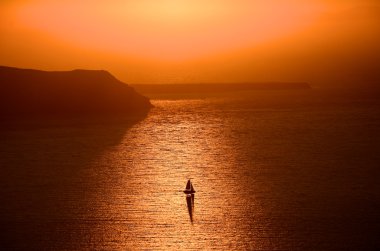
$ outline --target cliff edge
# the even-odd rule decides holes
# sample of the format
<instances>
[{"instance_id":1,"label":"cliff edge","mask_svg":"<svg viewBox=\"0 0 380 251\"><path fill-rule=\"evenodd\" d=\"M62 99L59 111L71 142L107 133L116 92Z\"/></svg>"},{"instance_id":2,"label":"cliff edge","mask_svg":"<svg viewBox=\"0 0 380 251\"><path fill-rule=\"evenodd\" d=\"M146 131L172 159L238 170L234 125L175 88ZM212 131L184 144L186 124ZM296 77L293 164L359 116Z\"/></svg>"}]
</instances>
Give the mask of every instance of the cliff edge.
<instances>
[{"instance_id":1,"label":"cliff edge","mask_svg":"<svg viewBox=\"0 0 380 251\"><path fill-rule=\"evenodd\" d=\"M46 71L27 69L21 69L10 67L0 66L0 115L4 117L9 116L21 117L38 116L80 116L87 115L91 116L106 115L130 115L147 113L152 106L149 99L139 94L131 87L117 79L108 72L101 70Z\"/></svg>"}]
</instances>

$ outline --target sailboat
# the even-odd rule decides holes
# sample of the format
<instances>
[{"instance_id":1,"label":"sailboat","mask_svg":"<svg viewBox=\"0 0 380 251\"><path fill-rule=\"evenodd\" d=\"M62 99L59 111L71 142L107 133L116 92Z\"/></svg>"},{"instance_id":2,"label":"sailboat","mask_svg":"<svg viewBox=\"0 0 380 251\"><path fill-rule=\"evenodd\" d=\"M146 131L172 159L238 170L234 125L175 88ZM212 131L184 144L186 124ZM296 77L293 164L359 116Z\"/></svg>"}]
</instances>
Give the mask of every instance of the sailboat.
<instances>
[{"instance_id":1,"label":"sailboat","mask_svg":"<svg viewBox=\"0 0 380 251\"><path fill-rule=\"evenodd\" d=\"M195 193L195 192L194 188L190 179L189 179L186 185L186 187L184 191L183 192L187 194L191 194Z\"/></svg>"}]
</instances>

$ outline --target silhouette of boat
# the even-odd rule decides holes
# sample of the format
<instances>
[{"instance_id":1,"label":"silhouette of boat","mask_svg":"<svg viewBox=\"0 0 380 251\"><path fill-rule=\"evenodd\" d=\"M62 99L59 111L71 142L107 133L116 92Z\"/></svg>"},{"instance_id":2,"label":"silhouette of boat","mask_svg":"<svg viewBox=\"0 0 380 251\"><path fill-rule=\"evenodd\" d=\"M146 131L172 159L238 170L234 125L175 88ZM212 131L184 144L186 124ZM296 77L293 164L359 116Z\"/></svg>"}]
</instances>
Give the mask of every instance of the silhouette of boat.
<instances>
[{"instance_id":1,"label":"silhouette of boat","mask_svg":"<svg viewBox=\"0 0 380 251\"><path fill-rule=\"evenodd\" d=\"M186 194L193 194L197 191L195 191L193 186L191 180L189 179L186 186L185 190L183 192Z\"/></svg>"}]
</instances>

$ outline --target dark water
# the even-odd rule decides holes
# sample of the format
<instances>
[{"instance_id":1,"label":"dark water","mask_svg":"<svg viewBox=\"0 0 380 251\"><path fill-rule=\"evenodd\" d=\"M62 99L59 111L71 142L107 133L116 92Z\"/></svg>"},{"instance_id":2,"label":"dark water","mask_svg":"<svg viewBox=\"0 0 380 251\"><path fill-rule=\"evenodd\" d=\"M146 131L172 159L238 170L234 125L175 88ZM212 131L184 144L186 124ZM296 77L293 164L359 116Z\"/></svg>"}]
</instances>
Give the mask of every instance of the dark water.
<instances>
[{"instance_id":1,"label":"dark water","mask_svg":"<svg viewBox=\"0 0 380 251\"><path fill-rule=\"evenodd\" d=\"M380 126L380 96L369 91L310 90L306 91L264 91L233 96L196 99L153 100L155 107L145 119L133 124L122 122L24 128L4 128L0 134L0 247L5 250L169 250L178 249L215 250L378 250L380 246ZM193 199L182 193L188 178L192 178L196 193Z\"/></svg>"}]
</instances>

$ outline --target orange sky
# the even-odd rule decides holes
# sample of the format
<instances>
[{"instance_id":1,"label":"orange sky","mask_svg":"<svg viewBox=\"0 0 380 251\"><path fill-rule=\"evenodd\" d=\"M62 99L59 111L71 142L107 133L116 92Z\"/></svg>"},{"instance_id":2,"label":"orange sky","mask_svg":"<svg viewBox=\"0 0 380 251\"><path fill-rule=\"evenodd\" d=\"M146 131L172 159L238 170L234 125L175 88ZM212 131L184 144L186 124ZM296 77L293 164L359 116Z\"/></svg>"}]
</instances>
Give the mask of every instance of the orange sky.
<instances>
[{"instance_id":1,"label":"orange sky","mask_svg":"<svg viewBox=\"0 0 380 251\"><path fill-rule=\"evenodd\" d=\"M306 81L318 83L373 82L380 80L378 69L380 59L380 4L375 0L289 0L254 1L250 0L123 0L62 1L46 0L2 0L0 4L0 65L4 65L51 70L65 70L77 68L100 69L108 70L125 82L134 83L167 82L214 82L253 81Z\"/></svg>"}]
</instances>

